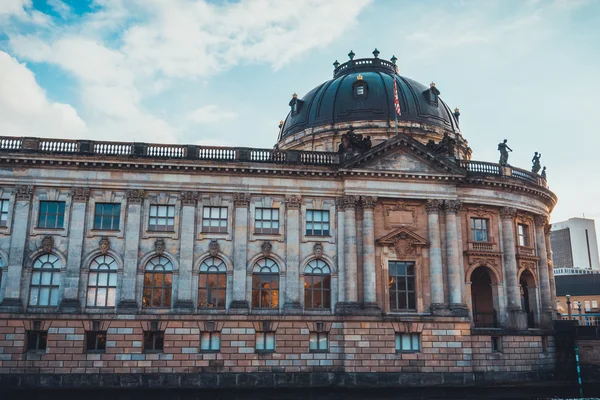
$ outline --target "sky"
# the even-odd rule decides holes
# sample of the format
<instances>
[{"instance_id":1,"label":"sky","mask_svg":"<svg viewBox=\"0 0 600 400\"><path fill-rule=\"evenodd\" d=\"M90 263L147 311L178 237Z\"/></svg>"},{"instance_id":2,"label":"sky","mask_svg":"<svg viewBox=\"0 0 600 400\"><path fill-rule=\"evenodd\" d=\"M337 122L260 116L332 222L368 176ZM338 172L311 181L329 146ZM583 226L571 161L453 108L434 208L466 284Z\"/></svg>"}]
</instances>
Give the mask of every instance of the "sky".
<instances>
[{"instance_id":1,"label":"sky","mask_svg":"<svg viewBox=\"0 0 600 400\"><path fill-rule=\"evenodd\" d=\"M541 164L547 166L549 187L560 197L551 219L555 222L574 217L600 218L600 131L596 104L600 85L600 0L248 0L228 1L206 0L0 0L0 135L179 143L270 148L276 143L279 121L286 118L292 93L302 95L332 77L333 61L345 62L350 49L360 58L369 57L375 47L381 51L380 58L397 57L400 74L425 84L434 81L447 105L460 108L462 133L473 150L473 160L498 162L497 144L506 138L513 151L508 163L529 170L534 150L542 153Z\"/></svg>"}]
</instances>

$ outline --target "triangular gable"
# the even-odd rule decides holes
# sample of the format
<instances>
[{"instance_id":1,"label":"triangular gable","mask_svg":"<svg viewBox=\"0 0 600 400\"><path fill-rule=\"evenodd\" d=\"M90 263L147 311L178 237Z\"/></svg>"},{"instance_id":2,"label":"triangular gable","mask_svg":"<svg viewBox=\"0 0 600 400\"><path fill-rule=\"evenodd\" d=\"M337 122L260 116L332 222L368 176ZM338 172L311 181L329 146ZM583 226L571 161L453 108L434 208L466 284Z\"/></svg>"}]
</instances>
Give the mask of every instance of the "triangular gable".
<instances>
[{"instance_id":1,"label":"triangular gable","mask_svg":"<svg viewBox=\"0 0 600 400\"><path fill-rule=\"evenodd\" d=\"M424 238L412 231L404 227L401 227L391 232L377 240L377 243L381 245L393 245L399 240L405 240L411 242L412 245L417 246L428 246L428 241Z\"/></svg>"}]
</instances>

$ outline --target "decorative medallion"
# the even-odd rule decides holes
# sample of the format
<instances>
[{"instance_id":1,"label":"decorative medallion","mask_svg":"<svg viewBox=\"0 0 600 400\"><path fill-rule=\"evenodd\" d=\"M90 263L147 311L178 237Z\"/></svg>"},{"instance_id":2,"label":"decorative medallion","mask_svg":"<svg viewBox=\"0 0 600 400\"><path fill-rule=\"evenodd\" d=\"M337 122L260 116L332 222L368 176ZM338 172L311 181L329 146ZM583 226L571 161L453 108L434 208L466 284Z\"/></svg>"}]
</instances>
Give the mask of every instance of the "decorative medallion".
<instances>
[{"instance_id":1,"label":"decorative medallion","mask_svg":"<svg viewBox=\"0 0 600 400\"><path fill-rule=\"evenodd\" d=\"M320 243L316 243L313 248L313 251L316 259L321 259L323 255L323 245Z\"/></svg>"},{"instance_id":2,"label":"decorative medallion","mask_svg":"<svg viewBox=\"0 0 600 400\"><path fill-rule=\"evenodd\" d=\"M209 252L212 257L216 257L220 250L220 246L216 239L212 239L210 243L209 244Z\"/></svg>"},{"instance_id":3,"label":"decorative medallion","mask_svg":"<svg viewBox=\"0 0 600 400\"><path fill-rule=\"evenodd\" d=\"M513 207L504 207L500 209L500 217L503 219L511 219L515 218L517 213L517 209Z\"/></svg>"},{"instance_id":4,"label":"decorative medallion","mask_svg":"<svg viewBox=\"0 0 600 400\"><path fill-rule=\"evenodd\" d=\"M126 195L129 204L142 204L146 194L144 190L138 189L131 189L127 190Z\"/></svg>"},{"instance_id":5,"label":"decorative medallion","mask_svg":"<svg viewBox=\"0 0 600 400\"><path fill-rule=\"evenodd\" d=\"M183 191L185 192L181 192L180 197L182 205L186 206L195 206L198 197L198 193L194 191Z\"/></svg>"},{"instance_id":6,"label":"decorative medallion","mask_svg":"<svg viewBox=\"0 0 600 400\"><path fill-rule=\"evenodd\" d=\"M45 236L42 241L42 248L45 253L51 253L52 250L54 246L54 240L52 236Z\"/></svg>"},{"instance_id":7,"label":"decorative medallion","mask_svg":"<svg viewBox=\"0 0 600 400\"><path fill-rule=\"evenodd\" d=\"M261 245L261 249L264 257L268 257L271 255L272 245L270 242L266 241Z\"/></svg>"},{"instance_id":8,"label":"decorative medallion","mask_svg":"<svg viewBox=\"0 0 600 400\"><path fill-rule=\"evenodd\" d=\"M412 256L416 255L416 249L414 246L415 241L414 238L410 237L404 232L403 232L396 236L396 240L393 244L394 249L397 257L402 258L408 256Z\"/></svg>"},{"instance_id":9,"label":"decorative medallion","mask_svg":"<svg viewBox=\"0 0 600 400\"><path fill-rule=\"evenodd\" d=\"M299 196L293 195L289 195L291 196L286 196L285 200L286 208L291 209L299 209L302 203L302 198Z\"/></svg>"},{"instance_id":10,"label":"decorative medallion","mask_svg":"<svg viewBox=\"0 0 600 400\"><path fill-rule=\"evenodd\" d=\"M442 203L440 202L442 201L435 199L431 199L433 200L427 200L426 205L425 203L425 208L428 214L437 213L439 213L440 208Z\"/></svg>"},{"instance_id":11,"label":"decorative medallion","mask_svg":"<svg viewBox=\"0 0 600 400\"><path fill-rule=\"evenodd\" d=\"M250 202L251 197L249 193L239 192L235 192L237 193L233 193L233 197L234 205L237 207L248 207Z\"/></svg>"},{"instance_id":12,"label":"decorative medallion","mask_svg":"<svg viewBox=\"0 0 600 400\"><path fill-rule=\"evenodd\" d=\"M427 240L415 233L409 230L405 226L392 232L377 240L377 244L386 246L389 250L394 252L400 258L410 256L412 259L420 255L420 248L428 245Z\"/></svg>"},{"instance_id":13,"label":"decorative medallion","mask_svg":"<svg viewBox=\"0 0 600 400\"><path fill-rule=\"evenodd\" d=\"M110 243L108 238L106 237L102 237L99 242L99 245L100 251L102 255L106 255L110 247Z\"/></svg>"},{"instance_id":14,"label":"decorative medallion","mask_svg":"<svg viewBox=\"0 0 600 400\"><path fill-rule=\"evenodd\" d=\"M79 201L79 202L83 201L83 202L87 201L90 195L90 188L88 187L75 187L71 188L71 197L73 201Z\"/></svg>"},{"instance_id":15,"label":"decorative medallion","mask_svg":"<svg viewBox=\"0 0 600 400\"><path fill-rule=\"evenodd\" d=\"M162 255L164 253L165 249L165 243L164 239L160 238L157 238L155 242L155 251L158 255Z\"/></svg>"},{"instance_id":16,"label":"decorative medallion","mask_svg":"<svg viewBox=\"0 0 600 400\"><path fill-rule=\"evenodd\" d=\"M376 205L377 201L377 197L371 196L361 196L361 201L363 209L374 209Z\"/></svg>"},{"instance_id":17,"label":"decorative medallion","mask_svg":"<svg viewBox=\"0 0 600 400\"><path fill-rule=\"evenodd\" d=\"M23 185L19 185L15 187L16 200L19 201L30 201L33 194L33 186Z\"/></svg>"}]
</instances>

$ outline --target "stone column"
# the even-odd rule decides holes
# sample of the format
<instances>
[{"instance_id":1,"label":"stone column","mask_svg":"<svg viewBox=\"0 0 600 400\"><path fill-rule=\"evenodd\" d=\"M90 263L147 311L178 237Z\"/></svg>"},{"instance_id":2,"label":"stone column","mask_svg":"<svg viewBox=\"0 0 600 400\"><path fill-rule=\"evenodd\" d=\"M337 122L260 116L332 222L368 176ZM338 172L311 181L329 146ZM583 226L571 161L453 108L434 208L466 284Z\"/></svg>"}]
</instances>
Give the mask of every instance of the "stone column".
<instances>
[{"instance_id":1,"label":"stone column","mask_svg":"<svg viewBox=\"0 0 600 400\"><path fill-rule=\"evenodd\" d=\"M461 203L455 200L445 201L446 223L446 243L448 271L449 303L450 310L457 315L468 316L468 310L462 299L462 286L463 286L459 253L460 253L458 237L459 222L457 218L457 214L461 207Z\"/></svg>"},{"instance_id":2,"label":"stone column","mask_svg":"<svg viewBox=\"0 0 600 400\"><path fill-rule=\"evenodd\" d=\"M375 255L374 220L374 211L377 201L377 197L362 196L361 199L363 211L363 279L364 301L363 309L370 313L381 314L381 309L377 303L376 292L376 278Z\"/></svg>"},{"instance_id":3,"label":"stone column","mask_svg":"<svg viewBox=\"0 0 600 400\"><path fill-rule=\"evenodd\" d=\"M438 200L428 200L425 206L428 216L429 255L430 267L431 303L432 312L437 313L443 313L447 308L444 299L443 270L442 263L441 242L439 220L439 213L441 202Z\"/></svg>"},{"instance_id":4,"label":"stone column","mask_svg":"<svg viewBox=\"0 0 600 400\"><path fill-rule=\"evenodd\" d=\"M71 193L71 212L69 233L67 263L63 281L63 297L59 307L62 312L78 312L80 308L79 295L79 281L80 277L83 247L85 221L87 205L90 193L90 188L72 188Z\"/></svg>"},{"instance_id":5,"label":"stone column","mask_svg":"<svg viewBox=\"0 0 600 400\"><path fill-rule=\"evenodd\" d=\"M136 282L138 265L138 258L142 212L142 206L145 195L145 191L135 189L126 191L127 201L127 206L125 232L125 240L124 263L120 300L118 306L118 312L124 313L135 312L137 308Z\"/></svg>"},{"instance_id":6,"label":"stone column","mask_svg":"<svg viewBox=\"0 0 600 400\"><path fill-rule=\"evenodd\" d=\"M180 239L179 270L177 294L174 304L174 309L178 312L193 312L195 307L192 299L193 277L192 272L194 260L195 226L196 218L197 192L190 191L188 192L182 192L180 196L182 209L181 213L180 224L181 234Z\"/></svg>"},{"instance_id":7,"label":"stone column","mask_svg":"<svg viewBox=\"0 0 600 400\"><path fill-rule=\"evenodd\" d=\"M545 241L546 249L547 253L546 254L548 267L551 296L552 308L556 314L558 311L558 307L556 299L556 287L554 274L553 263L553 257L551 243L551 224L546 224L544 227Z\"/></svg>"},{"instance_id":8,"label":"stone column","mask_svg":"<svg viewBox=\"0 0 600 400\"><path fill-rule=\"evenodd\" d=\"M6 311L17 312L21 311L21 283L24 254L27 238L27 234L31 200L33 193L33 186L17 186L15 189L15 202L10 239L9 259L8 261L7 276L2 279L6 279L5 284L5 294L1 305Z\"/></svg>"},{"instance_id":9,"label":"stone column","mask_svg":"<svg viewBox=\"0 0 600 400\"><path fill-rule=\"evenodd\" d=\"M548 268L546 244L544 228L547 223L547 217L542 215L538 215L534 217L536 228L536 244L537 254L539 258L538 267L541 302L542 309L541 316L541 326L544 328L552 328L553 312L550 280Z\"/></svg>"},{"instance_id":10,"label":"stone column","mask_svg":"<svg viewBox=\"0 0 600 400\"><path fill-rule=\"evenodd\" d=\"M302 308L300 301L299 282L300 242L300 208L302 201L301 196L286 196L286 269L287 267L285 301L283 308L286 314L302 314Z\"/></svg>"},{"instance_id":11,"label":"stone column","mask_svg":"<svg viewBox=\"0 0 600 400\"><path fill-rule=\"evenodd\" d=\"M337 252L338 286L338 297L336 303L343 303L345 300L345 284L346 268L345 264L344 241L344 215L343 197L336 197L337 227L336 225L337 233Z\"/></svg>"},{"instance_id":12,"label":"stone column","mask_svg":"<svg viewBox=\"0 0 600 400\"><path fill-rule=\"evenodd\" d=\"M510 328L525 329L527 326L527 317L521 306L520 290L517 276L518 272L515 249L514 219L517 211L514 207L505 207L500 210L500 215L502 227L503 255L503 266L506 283L508 320L508 324Z\"/></svg>"},{"instance_id":13,"label":"stone column","mask_svg":"<svg viewBox=\"0 0 600 400\"><path fill-rule=\"evenodd\" d=\"M247 257L248 233L248 210L251 197L249 193L234 193L233 196L235 212L234 231L234 248L233 261L234 265L233 278L233 298L230 307L230 311L237 312L247 312L250 307L246 298Z\"/></svg>"},{"instance_id":14,"label":"stone column","mask_svg":"<svg viewBox=\"0 0 600 400\"><path fill-rule=\"evenodd\" d=\"M357 274L358 266L356 243L356 207L358 200L358 196L344 196L342 202L344 209L344 246L345 268L345 302L338 303L337 312L344 314L348 314L357 313L360 308L358 301Z\"/></svg>"}]
</instances>

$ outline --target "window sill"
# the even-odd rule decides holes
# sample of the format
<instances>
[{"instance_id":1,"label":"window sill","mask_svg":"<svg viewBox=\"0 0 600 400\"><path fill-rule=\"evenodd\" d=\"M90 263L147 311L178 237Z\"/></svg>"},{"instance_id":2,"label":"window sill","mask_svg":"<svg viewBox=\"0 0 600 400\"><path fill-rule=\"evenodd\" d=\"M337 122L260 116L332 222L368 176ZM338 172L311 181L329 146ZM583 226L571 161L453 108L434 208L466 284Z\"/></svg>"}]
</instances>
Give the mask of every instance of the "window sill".
<instances>
[{"instance_id":1,"label":"window sill","mask_svg":"<svg viewBox=\"0 0 600 400\"><path fill-rule=\"evenodd\" d=\"M255 349L255 353L258 354L263 354L263 355L267 354L271 354L275 353L275 350L263 350Z\"/></svg>"},{"instance_id":2,"label":"window sill","mask_svg":"<svg viewBox=\"0 0 600 400\"><path fill-rule=\"evenodd\" d=\"M403 354L417 354L422 352L419 350L396 350L396 354L400 355Z\"/></svg>"},{"instance_id":3,"label":"window sill","mask_svg":"<svg viewBox=\"0 0 600 400\"><path fill-rule=\"evenodd\" d=\"M104 350L86 350L86 354L104 354L107 352Z\"/></svg>"},{"instance_id":4,"label":"window sill","mask_svg":"<svg viewBox=\"0 0 600 400\"><path fill-rule=\"evenodd\" d=\"M164 350L144 350L142 354L160 354L164 353Z\"/></svg>"},{"instance_id":5,"label":"window sill","mask_svg":"<svg viewBox=\"0 0 600 400\"><path fill-rule=\"evenodd\" d=\"M250 310L250 314L263 315L278 315L280 311L278 310L280 309L270 309L254 308Z\"/></svg>"},{"instance_id":6,"label":"window sill","mask_svg":"<svg viewBox=\"0 0 600 400\"><path fill-rule=\"evenodd\" d=\"M90 232L95 233L100 233L104 232L111 233L119 232L122 230L120 229L105 229L93 228L95 229L90 229Z\"/></svg>"},{"instance_id":7,"label":"window sill","mask_svg":"<svg viewBox=\"0 0 600 400\"><path fill-rule=\"evenodd\" d=\"M310 353L327 353L330 351L327 349L325 350L309 350Z\"/></svg>"},{"instance_id":8,"label":"window sill","mask_svg":"<svg viewBox=\"0 0 600 400\"><path fill-rule=\"evenodd\" d=\"M200 349L199 355L200 354L215 354L220 352L220 349L216 350L206 350Z\"/></svg>"}]
</instances>

